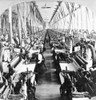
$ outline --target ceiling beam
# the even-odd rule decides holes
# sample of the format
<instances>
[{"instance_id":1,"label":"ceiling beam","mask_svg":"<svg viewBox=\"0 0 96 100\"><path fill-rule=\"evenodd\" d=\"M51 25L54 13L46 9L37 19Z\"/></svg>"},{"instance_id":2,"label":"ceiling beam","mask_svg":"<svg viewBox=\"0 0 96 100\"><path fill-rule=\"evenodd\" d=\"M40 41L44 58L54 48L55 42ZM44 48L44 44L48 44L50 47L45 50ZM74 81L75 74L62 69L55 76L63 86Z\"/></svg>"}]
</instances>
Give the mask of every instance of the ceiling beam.
<instances>
[{"instance_id":1,"label":"ceiling beam","mask_svg":"<svg viewBox=\"0 0 96 100\"><path fill-rule=\"evenodd\" d=\"M55 15L60 6L62 2L63 1L58 1L58 3L57 7L53 13L53 14L49 23L51 22Z\"/></svg>"},{"instance_id":2,"label":"ceiling beam","mask_svg":"<svg viewBox=\"0 0 96 100\"><path fill-rule=\"evenodd\" d=\"M74 11L67 14L65 16L58 20L54 23L53 24L57 23L59 21L68 16L76 11L82 7L80 6L76 8L75 7Z\"/></svg>"}]
</instances>

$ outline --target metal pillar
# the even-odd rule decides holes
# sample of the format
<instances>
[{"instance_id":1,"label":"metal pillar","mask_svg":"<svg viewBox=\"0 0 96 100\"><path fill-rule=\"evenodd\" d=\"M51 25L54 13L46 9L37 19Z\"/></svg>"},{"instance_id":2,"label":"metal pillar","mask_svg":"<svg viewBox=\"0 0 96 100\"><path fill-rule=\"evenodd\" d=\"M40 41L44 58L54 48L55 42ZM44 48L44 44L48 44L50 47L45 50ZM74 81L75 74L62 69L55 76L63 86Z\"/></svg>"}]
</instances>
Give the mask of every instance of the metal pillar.
<instances>
[{"instance_id":1,"label":"metal pillar","mask_svg":"<svg viewBox=\"0 0 96 100\"><path fill-rule=\"evenodd\" d=\"M10 31L10 42L13 43L13 38L12 25L12 8L10 6L9 11L9 19Z\"/></svg>"}]
</instances>

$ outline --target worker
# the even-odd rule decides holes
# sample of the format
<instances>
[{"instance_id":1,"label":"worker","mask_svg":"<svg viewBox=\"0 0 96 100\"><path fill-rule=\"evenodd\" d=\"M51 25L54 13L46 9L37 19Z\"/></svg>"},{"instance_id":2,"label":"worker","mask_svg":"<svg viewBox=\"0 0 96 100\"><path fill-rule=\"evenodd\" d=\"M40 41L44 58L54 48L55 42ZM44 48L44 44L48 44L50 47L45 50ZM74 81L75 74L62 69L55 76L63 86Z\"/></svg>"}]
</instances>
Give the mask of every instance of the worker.
<instances>
[{"instance_id":1,"label":"worker","mask_svg":"<svg viewBox=\"0 0 96 100\"><path fill-rule=\"evenodd\" d=\"M42 52L38 53L38 62L37 63L40 69L41 65L44 69L48 69L47 68L45 64L45 57L44 59L43 55Z\"/></svg>"},{"instance_id":2,"label":"worker","mask_svg":"<svg viewBox=\"0 0 96 100\"><path fill-rule=\"evenodd\" d=\"M5 48L3 52L3 56L2 54L3 60L5 62L10 62L11 60L11 52L9 48Z\"/></svg>"},{"instance_id":3,"label":"worker","mask_svg":"<svg viewBox=\"0 0 96 100\"><path fill-rule=\"evenodd\" d=\"M39 74L36 75L36 82L38 83L39 76L41 75L43 70L46 69L47 69L45 64L44 61L45 61L43 56L42 52L38 52L37 60L36 63L36 67L35 72Z\"/></svg>"},{"instance_id":4,"label":"worker","mask_svg":"<svg viewBox=\"0 0 96 100\"><path fill-rule=\"evenodd\" d=\"M64 81L64 82L65 83L61 84L60 91L61 97L65 99L66 100L72 100L72 84L67 73L63 73Z\"/></svg>"}]
</instances>

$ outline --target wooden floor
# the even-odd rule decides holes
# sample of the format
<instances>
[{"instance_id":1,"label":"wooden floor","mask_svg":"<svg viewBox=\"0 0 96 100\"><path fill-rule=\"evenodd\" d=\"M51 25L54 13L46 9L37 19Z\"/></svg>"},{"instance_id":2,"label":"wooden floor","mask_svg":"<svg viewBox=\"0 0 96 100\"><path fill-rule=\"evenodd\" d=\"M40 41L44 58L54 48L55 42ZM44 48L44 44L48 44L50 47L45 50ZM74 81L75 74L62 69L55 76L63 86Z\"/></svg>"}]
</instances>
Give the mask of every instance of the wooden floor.
<instances>
[{"instance_id":1,"label":"wooden floor","mask_svg":"<svg viewBox=\"0 0 96 100\"><path fill-rule=\"evenodd\" d=\"M42 84L37 86L36 89L37 89L36 92L36 98L39 100L59 100L60 95L59 91L59 87L61 87L57 84L51 83L48 84L47 82L46 84Z\"/></svg>"}]
</instances>

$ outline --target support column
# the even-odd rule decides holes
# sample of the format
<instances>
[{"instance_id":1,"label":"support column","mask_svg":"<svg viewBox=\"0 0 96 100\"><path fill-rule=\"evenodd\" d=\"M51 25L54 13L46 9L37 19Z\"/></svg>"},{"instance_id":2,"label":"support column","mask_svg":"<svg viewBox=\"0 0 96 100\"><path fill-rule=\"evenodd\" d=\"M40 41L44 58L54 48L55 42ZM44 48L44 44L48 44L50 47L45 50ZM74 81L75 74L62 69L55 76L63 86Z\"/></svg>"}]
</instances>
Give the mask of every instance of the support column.
<instances>
[{"instance_id":1,"label":"support column","mask_svg":"<svg viewBox=\"0 0 96 100\"><path fill-rule=\"evenodd\" d=\"M13 43L13 38L12 25L12 8L10 6L9 11L9 20L10 30L10 34L9 39L10 37L10 42Z\"/></svg>"},{"instance_id":2,"label":"support column","mask_svg":"<svg viewBox=\"0 0 96 100\"><path fill-rule=\"evenodd\" d=\"M0 18L0 30L1 28L1 16Z\"/></svg>"},{"instance_id":3,"label":"support column","mask_svg":"<svg viewBox=\"0 0 96 100\"><path fill-rule=\"evenodd\" d=\"M22 33L21 30L22 32L21 26L21 22L22 24L21 19L20 13L19 4L17 7L18 19L18 23L19 33L19 37L20 45L22 45Z\"/></svg>"},{"instance_id":4,"label":"support column","mask_svg":"<svg viewBox=\"0 0 96 100\"><path fill-rule=\"evenodd\" d=\"M81 31L82 29L82 6L81 8Z\"/></svg>"},{"instance_id":5,"label":"support column","mask_svg":"<svg viewBox=\"0 0 96 100\"><path fill-rule=\"evenodd\" d=\"M21 21L19 17L18 19L18 23L19 29L19 33L20 45L22 45L22 38L21 27Z\"/></svg>"},{"instance_id":6,"label":"support column","mask_svg":"<svg viewBox=\"0 0 96 100\"><path fill-rule=\"evenodd\" d=\"M86 20L86 31L88 29L88 25L87 14L87 8L85 8Z\"/></svg>"},{"instance_id":7,"label":"support column","mask_svg":"<svg viewBox=\"0 0 96 100\"><path fill-rule=\"evenodd\" d=\"M94 27L94 13L92 11L92 29L95 30Z\"/></svg>"},{"instance_id":8,"label":"support column","mask_svg":"<svg viewBox=\"0 0 96 100\"><path fill-rule=\"evenodd\" d=\"M77 19L77 31L78 29L78 25L79 27L78 23L79 25L78 18L78 11L76 11Z\"/></svg>"},{"instance_id":9,"label":"support column","mask_svg":"<svg viewBox=\"0 0 96 100\"><path fill-rule=\"evenodd\" d=\"M27 15L28 10L27 9L27 5L25 1L24 6L24 26L25 36L27 39L27 27L26 23L28 22ZM26 20L27 20L27 21L26 22Z\"/></svg>"}]
</instances>

